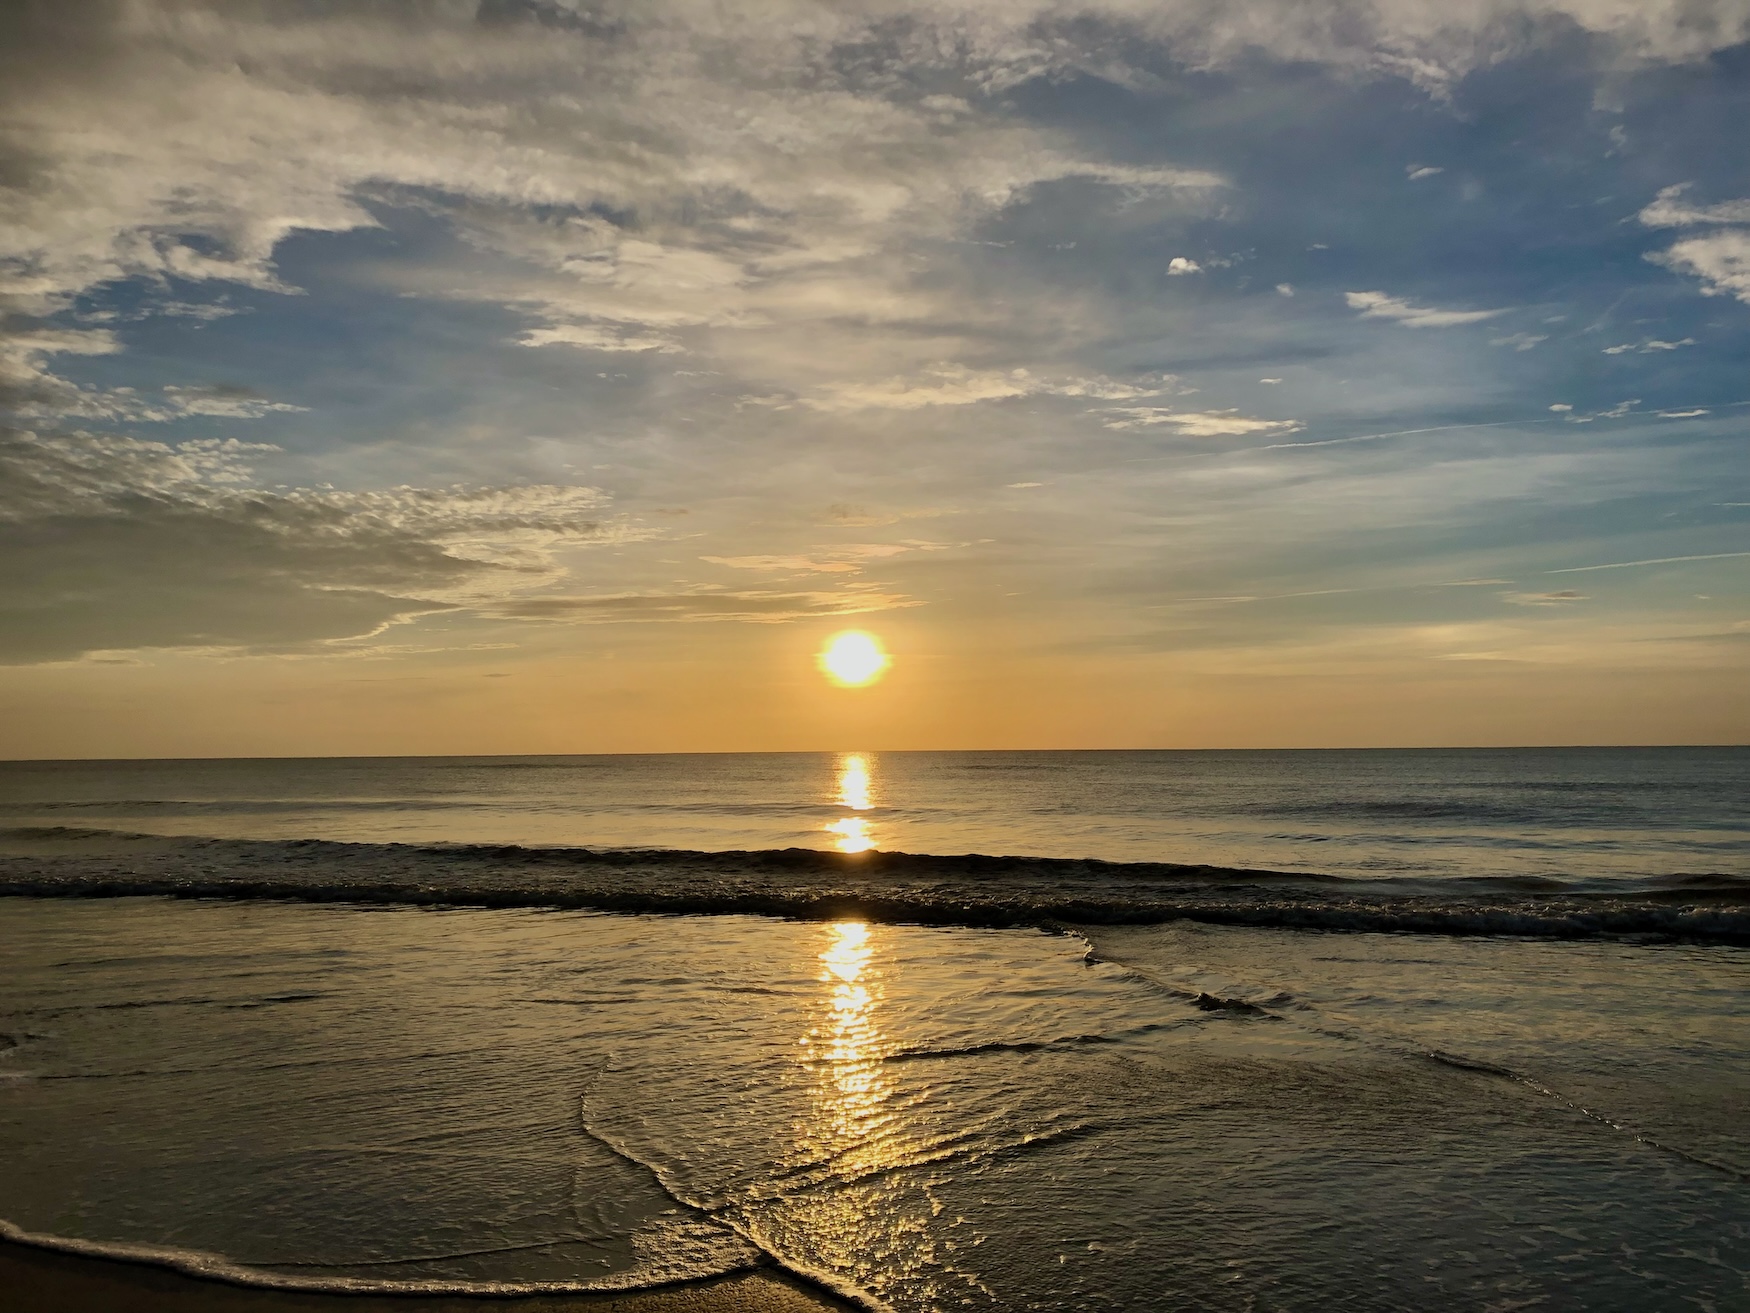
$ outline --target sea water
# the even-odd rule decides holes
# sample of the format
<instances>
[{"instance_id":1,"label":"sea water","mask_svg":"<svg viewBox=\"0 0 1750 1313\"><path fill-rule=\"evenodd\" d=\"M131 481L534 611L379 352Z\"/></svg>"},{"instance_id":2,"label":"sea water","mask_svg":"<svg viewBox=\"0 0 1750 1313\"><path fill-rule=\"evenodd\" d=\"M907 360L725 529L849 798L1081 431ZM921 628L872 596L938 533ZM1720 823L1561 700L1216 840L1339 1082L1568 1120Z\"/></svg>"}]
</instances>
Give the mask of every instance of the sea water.
<instances>
[{"instance_id":1,"label":"sea water","mask_svg":"<svg viewBox=\"0 0 1750 1313\"><path fill-rule=\"evenodd\" d=\"M10 1236L155 1259L266 1284L334 1289L495 1290L635 1288L777 1263L871 1309L1740 1308L1750 1267L1743 780L1750 753L1716 751L1558 754L1495 754L1255 754L1254 779L1219 754L1076 754L786 758L304 763L7 766L0 939L8 987L0 1004L0 1215ZM579 910L677 889L729 915ZM952 859L888 857L886 834L949 835ZM1328 867L1273 845L1288 833L1327 834ZM774 905L812 907L811 919L744 914Z\"/></svg>"},{"instance_id":2,"label":"sea water","mask_svg":"<svg viewBox=\"0 0 1750 1313\"><path fill-rule=\"evenodd\" d=\"M1697 872L1750 874L1750 748L1154 752L826 753L544 757L64 762L0 762L0 825L80 827L253 839L319 838L379 843L477 843L716 851L815 848L1193 863L1358 876L1576 875L1632 878Z\"/></svg>"}]
</instances>

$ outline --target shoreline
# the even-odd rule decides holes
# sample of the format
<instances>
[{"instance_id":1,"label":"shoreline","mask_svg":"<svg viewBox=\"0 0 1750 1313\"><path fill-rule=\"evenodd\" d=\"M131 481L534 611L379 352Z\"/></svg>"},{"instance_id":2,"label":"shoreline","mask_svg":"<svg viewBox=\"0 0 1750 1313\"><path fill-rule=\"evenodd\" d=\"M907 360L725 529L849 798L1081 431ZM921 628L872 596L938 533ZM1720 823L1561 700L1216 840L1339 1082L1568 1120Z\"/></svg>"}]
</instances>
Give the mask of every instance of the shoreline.
<instances>
[{"instance_id":1,"label":"shoreline","mask_svg":"<svg viewBox=\"0 0 1750 1313\"><path fill-rule=\"evenodd\" d=\"M302 1291L233 1283L223 1279L191 1275L161 1264L108 1256L85 1255L0 1238L0 1313L265 1313L553 1313L849 1313L854 1306L805 1284L774 1267L638 1291L468 1295Z\"/></svg>"}]
</instances>

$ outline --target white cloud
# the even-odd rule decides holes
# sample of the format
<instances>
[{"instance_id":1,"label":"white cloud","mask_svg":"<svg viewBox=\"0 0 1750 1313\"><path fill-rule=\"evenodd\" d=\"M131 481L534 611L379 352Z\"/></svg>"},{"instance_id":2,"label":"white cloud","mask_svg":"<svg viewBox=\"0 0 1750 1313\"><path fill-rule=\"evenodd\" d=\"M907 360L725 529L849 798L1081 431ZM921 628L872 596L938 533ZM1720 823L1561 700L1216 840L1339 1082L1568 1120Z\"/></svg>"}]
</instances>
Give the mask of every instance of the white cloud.
<instances>
[{"instance_id":1,"label":"white cloud","mask_svg":"<svg viewBox=\"0 0 1750 1313\"><path fill-rule=\"evenodd\" d=\"M1652 227L1669 227L1728 224L1750 224L1750 199L1731 200L1708 206L1695 206L1684 203L1683 194L1694 184L1685 183L1663 188L1654 201L1641 210L1638 217L1644 225Z\"/></svg>"},{"instance_id":2,"label":"white cloud","mask_svg":"<svg viewBox=\"0 0 1750 1313\"><path fill-rule=\"evenodd\" d=\"M1141 431L1161 426L1172 427L1178 436L1201 438L1263 434L1275 435L1293 433L1304 427L1298 420L1267 420L1239 415L1236 410L1197 412L1177 412L1157 407L1110 407L1105 413L1115 417L1105 421L1105 428L1121 431Z\"/></svg>"},{"instance_id":3,"label":"white cloud","mask_svg":"<svg viewBox=\"0 0 1750 1313\"><path fill-rule=\"evenodd\" d=\"M1556 591L1537 593L1514 592L1502 594L1503 598L1511 604L1526 606L1560 606L1590 599L1585 595L1573 590Z\"/></svg>"},{"instance_id":4,"label":"white cloud","mask_svg":"<svg viewBox=\"0 0 1750 1313\"><path fill-rule=\"evenodd\" d=\"M1529 351L1548 339L1548 335L1540 335L1521 332L1501 337L1490 339L1490 344L1496 346L1509 346L1518 351Z\"/></svg>"},{"instance_id":5,"label":"white cloud","mask_svg":"<svg viewBox=\"0 0 1750 1313\"><path fill-rule=\"evenodd\" d=\"M1169 276L1183 276L1201 272L1202 267L1198 262L1187 257L1177 256L1170 261L1166 271Z\"/></svg>"},{"instance_id":6,"label":"white cloud","mask_svg":"<svg viewBox=\"0 0 1750 1313\"><path fill-rule=\"evenodd\" d=\"M1645 258L1681 273L1691 274L1703 280L1703 295L1732 295L1750 304L1750 229L1729 228L1704 235L1681 240L1665 251L1650 253Z\"/></svg>"},{"instance_id":7,"label":"white cloud","mask_svg":"<svg viewBox=\"0 0 1750 1313\"><path fill-rule=\"evenodd\" d=\"M1446 310L1417 306L1379 291L1345 292L1345 298L1350 308L1360 311L1365 318L1379 318L1399 322L1411 327L1445 327L1484 321L1505 313L1504 309L1473 311Z\"/></svg>"},{"instance_id":8,"label":"white cloud","mask_svg":"<svg viewBox=\"0 0 1750 1313\"><path fill-rule=\"evenodd\" d=\"M144 413L128 418L165 419L189 416L247 419L260 418L273 413L303 413L309 408L289 403L269 400L244 389L216 387L186 387L167 385L163 389L166 413Z\"/></svg>"},{"instance_id":9,"label":"white cloud","mask_svg":"<svg viewBox=\"0 0 1750 1313\"><path fill-rule=\"evenodd\" d=\"M1718 231L1682 239L1663 251L1646 253L1647 260L1701 279L1703 295L1731 295L1750 304L1750 228L1726 227ZM1731 200L1708 206L1690 206L1682 198L1691 184L1684 183L1662 189L1655 200L1638 214L1642 223L1654 227L1712 226L1750 223L1750 199Z\"/></svg>"},{"instance_id":10,"label":"white cloud","mask_svg":"<svg viewBox=\"0 0 1750 1313\"><path fill-rule=\"evenodd\" d=\"M1626 399L1609 408L1587 414L1567 413L1564 418L1573 423L1590 423L1597 419L1614 419L1626 417L1640 405L1640 399ZM1573 411L1572 406L1562 408L1569 412Z\"/></svg>"},{"instance_id":11,"label":"white cloud","mask_svg":"<svg viewBox=\"0 0 1750 1313\"><path fill-rule=\"evenodd\" d=\"M563 345L588 350L637 353L651 351L662 353L678 352L683 348L670 336L602 324L564 323L527 331L517 339L521 345L536 347Z\"/></svg>"},{"instance_id":12,"label":"white cloud","mask_svg":"<svg viewBox=\"0 0 1750 1313\"><path fill-rule=\"evenodd\" d=\"M1443 167L1410 165L1406 167L1407 177L1411 180L1418 180L1437 175L1445 171Z\"/></svg>"},{"instance_id":13,"label":"white cloud","mask_svg":"<svg viewBox=\"0 0 1750 1313\"><path fill-rule=\"evenodd\" d=\"M45 359L56 354L100 355L117 353L122 347L111 329L69 329L41 326L0 333L0 405L22 416L74 414L89 416L103 413L102 400L96 393L80 388L52 374L44 366Z\"/></svg>"},{"instance_id":14,"label":"white cloud","mask_svg":"<svg viewBox=\"0 0 1750 1313\"><path fill-rule=\"evenodd\" d=\"M1141 383L1128 383L1103 376L1054 378L1038 376L1025 369L1002 371L972 369L964 366L940 364L918 375L829 383L818 389L815 395L802 398L800 403L816 410L829 412L868 409L912 410L938 406L957 406L1029 396L1047 396L1106 401L1151 398L1176 390L1172 376L1153 375Z\"/></svg>"},{"instance_id":15,"label":"white cloud","mask_svg":"<svg viewBox=\"0 0 1750 1313\"><path fill-rule=\"evenodd\" d=\"M835 66L834 51L891 30L886 17L796 0L783 13L718 11L659 1L606 8L598 26L529 22L477 23L472 5L402 10L368 5L258 21L251 10L196 5L128 8L36 33L40 48L3 92L10 140L32 163L0 229L0 309L43 316L107 282L132 278L171 312L175 283L208 282L290 293L273 261L279 241L294 231L343 231L376 225L368 204L423 206L500 260L406 286L413 293L492 301L527 310L536 321L523 344L625 352L666 352L694 345L678 329L796 328L757 362L781 374L806 345L844 367L844 320L912 323L968 310L951 290L918 286L907 243L956 237L1047 183L1079 183L1197 214L1225 181L1206 170L1085 158L1061 136L965 98L935 95L914 99L892 84ZM896 59L918 67L1008 66L1030 17L923 9Z\"/></svg>"},{"instance_id":16,"label":"white cloud","mask_svg":"<svg viewBox=\"0 0 1750 1313\"><path fill-rule=\"evenodd\" d=\"M1631 352L1645 354L1671 351L1697 344L1697 339L1687 337L1681 340L1671 341L1656 339L1646 339L1639 343L1624 343L1602 349L1602 353L1613 356Z\"/></svg>"},{"instance_id":17,"label":"white cloud","mask_svg":"<svg viewBox=\"0 0 1750 1313\"><path fill-rule=\"evenodd\" d=\"M1295 294L1295 289L1292 284L1284 282L1276 284L1275 289L1279 295L1292 298Z\"/></svg>"}]
</instances>

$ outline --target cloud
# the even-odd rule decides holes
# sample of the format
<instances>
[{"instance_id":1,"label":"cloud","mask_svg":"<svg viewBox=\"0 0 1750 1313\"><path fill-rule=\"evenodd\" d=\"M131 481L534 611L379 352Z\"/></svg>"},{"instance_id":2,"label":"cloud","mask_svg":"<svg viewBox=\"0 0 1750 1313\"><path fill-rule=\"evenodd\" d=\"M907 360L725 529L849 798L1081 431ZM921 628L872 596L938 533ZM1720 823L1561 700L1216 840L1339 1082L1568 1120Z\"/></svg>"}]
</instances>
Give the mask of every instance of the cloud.
<instances>
[{"instance_id":1,"label":"cloud","mask_svg":"<svg viewBox=\"0 0 1750 1313\"><path fill-rule=\"evenodd\" d=\"M1276 435L1293 433L1305 427L1297 420L1269 420L1243 416L1235 410L1196 412L1177 412L1158 407L1109 407L1103 413L1116 417L1104 421L1105 427L1119 431L1141 431L1160 426L1172 426L1178 436L1200 438L1262 434Z\"/></svg>"},{"instance_id":2,"label":"cloud","mask_svg":"<svg viewBox=\"0 0 1750 1313\"><path fill-rule=\"evenodd\" d=\"M1345 298L1350 308L1361 311L1364 318L1379 318L1400 322L1410 327L1446 327L1483 321L1506 313L1504 309L1473 311L1444 310L1417 306L1379 291L1345 292Z\"/></svg>"},{"instance_id":3,"label":"cloud","mask_svg":"<svg viewBox=\"0 0 1750 1313\"><path fill-rule=\"evenodd\" d=\"M1671 227L1728 224L1750 224L1750 199L1730 200L1710 206L1693 206L1684 202L1683 195L1693 184L1688 182L1662 188L1656 199L1640 211L1638 217L1644 225L1652 227Z\"/></svg>"},{"instance_id":4,"label":"cloud","mask_svg":"<svg viewBox=\"0 0 1750 1313\"><path fill-rule=\"evenodd\" d=\"M1155 374L1138 383L1129 383L1103 376L1050 378L1036 375L1023 368L1006 371L982 370L946 364L933 367L919 375L827 384L799 402L812 409L831 412L870 409L912 410L937 406L959 406L1029 396L1044 396L1107 401L1154 397L1175 390L1173 377Z\"/></svg>"},{"instance_id":5,"label":"cloud","mask_svg":"<svg viewBox=\"0 0 1750 1313\"><path fill-rule=\"evenodd\" d=\"M341 483L347 470L425 463L621 460L626 485L675 503L782 491L803 508L841 498L840 525L891 524L926 466L938 500L1062 461L1042 444L1087 440L1060 412L1083 409L1114 429L1203 439L1299 432L1300 420L1167 407L1181 390L1130 370L1233 346L1222 308L1140 303L1172 252L1237 248L1283 196L1259 173L1240 197L1218 172L1173 164L1251 149L1215 99L1186 135L1094 131L1079 113L1089 89L1241 68L1241 84L1272 60L1336 71L1333 105L1366 77L1404 78L1437 91L1467 71L1544 47L1587 62L1698 58L1746 33L1742 4L1696 0L1496 0L1474 7L1377 0L1258 0L1245 4L953 0L925 5L598 3L260 6L176 3L10 7L0 39L8 210L0 241L4 381L29 414L81 423L271 418ZM4 652L201 644L249 650L354 635L438 606L481 614L516 603L592 615L808 614L842 592L622 591L612 576L567 583L560 549L629 535L588 489L379 488L450 481L394 468L374 491L261 488L246 446L162 446L49 434L6 468L57 463L10 519L4 575L36 582L8 588ZM143 313L189 316L230 289L259 316L309 286L269 353L343 306L327 280L345 259L356 289L494 306L492 313L414 306L448 341L388 342L398 366L457 360L467 326L485 322L513 380L453 425L501 432L449 443L448 419L393 396L301 426L281 422L344 370L272 397L226 390L205 373L174 377L178 390L78 387L54 374L125 381L151 361L108 361ZM1343 370L1316 330L1315 276L1261 254L1248 315L1275 272L1307 283L1269 331L1291 354L1227 355L1245 377L1293 361L1310 399ZM798 587L856 578L853 558L729 537L712 543L729 570L827 567ZM708 391L792 406L783 416L749 407L717 424L700 404L697 440L649 423L654 406L675 417ZM1377 292L1355 311L1418 328L1502 314L1424 307ZM839 461L863 431L928 417L917 450ZM1068 217L1081 246L1031 285L1032 259ZM1437 303L1462 304L1431 269L1426 284L1351 274ZM632 376L577 403L561 386L601 368ZM688 353L722 380L680 382L668 367ZM1370 259L1362 229L1346 229L1333 260ZM288 242L288 235L361 231L392 224L377 238ZM1324 192L1280 213L1292 227L1337 196ZM1272 236L1287 253L1332 230ZM1223 96L1219 77L1184 83L1194 95ZM1390 159L1447 157L1424 143Z\"/></svg>"},{"instance_id":6,"label":"cloud","mask_svg":"<svg viewBox=\"0 0 1750 1313\"><path fill-rule=\"evenodd\" d=\"M731 568L762 571L808 573L857 573L861 567L849 560L818 559L801 555L751 555L731 557L706 555L698 558L706 562Z\"/></svg>"},{"instance_id":7,"label":"cloud","mask_svg":"<svg viewBox=\"0 0 1750 1313\"><path fill-rule=\"evenodd\" d=\"M1692 60L1750 38L1750 17L1732 0L1647 0L1643 3L1600 3L1596 0L1514 0L1459 6L1371 0L1337 0L1312 6L1301 0L1254 0L1246 4L1159 3L1142 6L1124 1L1062 4L1038 0L1034 3L973 4L935 11L964 26L966 44L992 66L986 77L998 89L1033 78L1078 72L1147 85L1147 73L1129 68L1107 45L1077 42L1078 28L1104 32L1111 24L1145 44L1166 47L1191 67L1220 67L1258 54L1287 62L1324 64L1352 74L1401 77L1440 95L1466 74L1544 43L1570 39L1576 30L1594 37L1606 59L1627 62Z\"/></svg>"},{"instance_id":8,"label":"cloud","mask_svg":"<svg viewBox=\"0 0 1750 1313\"><path fill-rule=\"evenodd\" d=\"M1179 256L1171 258L1166 271L1169 276L1183 276L1202 272L1202 266L1196 261L1186 257Z\"/></svg>"},{"instance_id":9,"label":"cloud","mask_svg":"<svg viewBox=\"0 0 1750 1313\"><path fill-rule=\"evenodd\" d=\"M909 552L946 550L955 544L916 540L910 540L897 544L852 544L821 547L808 554L749 555L729 557L708 555L699 558L707 562L731 568L762 571L806 573L860 573L864 565L872 561L889 559Z\"/></svg>"},{"instance_id":10,"label":"cloud","mask_svg":"<svg viewBox=\"0 0 1750 1313\"><path fill-rule=\"evenodd\" d=\"M1553 411L1560 411L1567 422L1579 424L1590 423L1597 419L1619 419L1630 415L1641 403L1640 399L1625 399L1606 409L1583 414L1573 412L1573 406L1549 407Z\"/></svg>"},{"instance_id":11,"label":"cloud","mask_svg":"<svg viewBox=\"0 0 1750 1313\"><path fill-rule=\"evenodd\" d=\"M77 329L40 326L6 328L0 319L0 408L22 417L75 414L84 417L107 417L108 407L101 395L75 386L51 373L44 365L48 357L58 354L103 355L118 353L122 348L113 331L106 329Z\"/></svg>"},{"instance_id":12,"label":"cloud","mask_svg":"<svg viewBox=\"0 0 1750 1313\"><path fill-rule=\"evenodd\" d=\"M1690 274L1702 280L1704 296L1730 295L1750 304L1750 229L1731 228L1679 241L1665 251L1648 253L1645 258L1680 273Z\"/></svg>"},{"instance_id":13,"label":"cloud","mask_svg":"<svg viewBox=\"0 0 1750 1313\"><path fill-rule=\"evenodd\" d=\"M627 329L621 325L565 323L527 331L517 339L521 345L536 347L559 345L606 352L646 352L673 353L683 349L672 336Z\"/></svg>"},{"instance_id":14,"label":"cloud","mask_svg":"<svg viewBox=\"0 0 1750 1313\"><path fill-rule=\"evenodd\" d=\"M142 414L128 418L166 419L193 416L241 419L253 419L276 413L304 413L308 408L285 402L272 401L248 389L222 386L185 387L167 384L162 390L164 405L160 408L144 407Z\"/></svg>"},{"instance_id":15,"label":"cloud","mask_svg":"<svg viewBox=\"0 0 1750 1313\"><path fill-rule=\"evenodd\" d=\"M1671 351L1697 344L1697 340L1693 338L1686 338L1676 341L1669 341L1657 339L1647 339L1638 344L1634 343L1625 343L1602 349L1602 353L1613 356L1631 352L1645 354Z\"/></svg>"},{"instance_id":16,"label":"cloud","mask_svg":"<svg viewBox=\"0 0 1750 1313\"><path fill-rule=\"evenodd\" d=\"M0 311L41 319L125 281L170 314L193 284L221 284L290 295L275 255L288 234L370 229L380 207L422 208L494 260L408 282L405 291L513 306L537 322L518 339L529 346L662 354L693 347L682 330L818 325L844 336L849 320L911 322L968 309L951 290L920 285L907 246L957 237L1051 184L1112 193L1102 204L1149 204L1201 214L1226 181L1209 170L1089 158L1062 136L974 97L911 93L864 61L967 81L1012 78L1034 14L978 14L923 6L880 15L798 0L787 13L710 11L683 0L607 6L587 24L545 5L491 14L471 6L321 8L263 19L252 8L195 4L104 8L73 18L38 9L10 16L0 58L11 193L0 241ZM10 359L96 347L18 339ZM44 405L30 414L92 414L102 406ZM40 401L47 384L34 375L23 380ZM828 339L820 358L851 358Z\"/></svg>"},{"instance_id":17,"label":"cloud","mask_svg":"<svg viewBox=\"0 0 1750 1313\"><path fill-rule=\"evenodd\" d=\"M130 386L105 389L78 386L49 371L44 362L58 354L93 356L118 354L123 348L112 330L38 326L8 330L0 325L0 408L18 419L76 419L110 422L163 422L190 417L253 419L273 413L298 413L307 408L266 398L248 389L223 386L163 386L157 395L145 394Z\"/></svg>"},{"instance_id":18,"label":"cloud","mask_svg":"<svg viewBox=\"0 0 1750 1313\"><path fill-rule=\"evenodd\" d=\"M487 609L487 614L497 619L567 623L687 622L731 621L769 623L850 615L915 606L920 602L900 594L877 591L734 591L701 587L674 591L640 592L633 591L588 595L545 595L509 600Z\"/></svg>"},{"instance_id":19,"label":"cloud","mask_svg":"<svg viewBox=\"0 0 1750 1313\"><path fill-rule=\"evenodd\" d=\"M1426 166L1410 165L1405 167L1408 180L1419 180L1440 174L1445 171L1443 167L1437 166Z\"/></svg>"},{"instance_id":20,"label":"cloud","mask_svg":"<svg viewBox=\"0 0 1750 1313\"><path fill-rule=\"evenodd\" d=\"M1289 283L1284 282L1276 284L1275 289L1278 294L1284 297L1291 298L1295 296L1295 288Z\"/></svg>"},{"instance_id":21,"label":"cloud","mask_svg":"<svg viewBox=\"0 0 1750 1313\"><path fill-rule=\"evenodd\" d=\"M1750 228L1728 226L1719 231L1682 239L1663 251L1646 253L1646 260L1701 279L1703 295L1731 295L1750 304ZM1655 200L1639 212L1640 222L1651 227L1678 227L1750 224L1750 199L1731 200L1708 206L1694 206L1684 202L1684 194L1692 184L1683 183L1661 189Z\"/></svg>"},{"instance_id":22,"label":"cloud","mask_svg":"<svg viewBox=\"0 0 1750 1313\"><path fill-rule=\"evenodd\" d=\"M1502 594L1503 598L1511 604L1526 606L1558 606L1590 599L1585 595L1573 590L1561 590L1552 592L1530 593L1519 592Z\"/></svg>"},{"instance_id":23,"label":"cloud","mask_svg":"<svg viewBox=\"0 0 1750 1313\"><path fill-rule=\"evenodd\" d=\"M1515 0L1457 9L1364 0L1257 0L1241 6L1101 0L848 6L799 0L728 11L681 0L599 4L585 22L569 4L301 7L287 13L191 2L69 11L34 5L10 18L0 60L13 198L0 242L0 304L26 317L64 313L79 297L127 281L167 315L199 284L292 294L275 255L288 234L370 229L386 207L422 208L494 261L415 278L404 291L502 304L530 316L521 344L640 355L728 349L710 338L755 329L788 335L768 349L734 348L768 393L809 391L811 370L840 372L853 390L945 354L916 327L986 317L992 329L1012 329L1011 318L917 274L918 244L960 239L1052 186L1092 189L1087 204L1148 205L1188 218L1212 214L1229 181L1211 169L1100 158L1000 104L1006 88L1086 75L1142 87L1163 59L1194 69L1226 68L1260 57L1328 66L1346 77L1403 77L1436 91L1469 71L1581 28L1626 60L1694 60L1750 34L1750 19L1728 0L1662 0L1628 7L1589 0ZM907 325L921 357L900 362L845 348L873 323ZM28 414L129 415L128 402L76 395ZM1463 322L1458 311L1420 310L1386 299L1370 313L1418 326ZM1195 273L1200 262L1180 255L1169 272Z\"/></svg>"},{"instance_id":24,"label":"cloud","mask_svg":"<svg viewBox=\"0 0 1750 1313\"><path fill-rule=\"evenodd\" d=\"M1548 335L1540 335L1521 332L1501 337L1490 339L1490 345L1497 346L1510 346L1517 351L1529 351L1548 339Z\"/></svg>"},{"instance_id":25,"label":"cloud","mask_svg":"<svg viewBox=\"0 0 1750 1313\"><path fill-rule=\"evenodd\" d=\"M602 521L603 493L584 487L329 489L270 490L257 486L248 461L273 449L229 440L193 441L174 446L117 436L0 431L0 620L0 663L63 660L89 651L171 647L260 652L366 636L424 613L478 606L564 578L552 552L562 546L625 540L638 532Z\"/></svg>"}]
</instances>

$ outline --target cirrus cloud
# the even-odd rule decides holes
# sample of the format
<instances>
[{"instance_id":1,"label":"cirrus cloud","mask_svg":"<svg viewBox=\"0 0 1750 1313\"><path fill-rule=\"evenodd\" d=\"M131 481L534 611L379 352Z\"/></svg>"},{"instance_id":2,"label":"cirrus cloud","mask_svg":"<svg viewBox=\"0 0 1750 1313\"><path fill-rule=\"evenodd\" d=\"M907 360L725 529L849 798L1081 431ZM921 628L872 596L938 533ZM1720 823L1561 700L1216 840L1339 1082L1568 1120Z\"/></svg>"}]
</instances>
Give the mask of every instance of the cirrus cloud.
<instances>
[{"instance_id":1,"label":"cirrus cloud","mask_svg":"<svg viewBox=\"0 0 1750 1313\"><path fill-rule=\"evenodd\" d=\"M643 531L602 519L606 497L595 488L562 486L415 488L351 491L326 488L269 489L257 485L250 462L274 448L227 439L170 445L111 435L38 433L0 430L0 556L9 566L0 579L0 664L65 660L92 651L182 647L235 652L282 650L363 637L429 612L478 608L565 578L553 552L561 547L628 540Z\"/></svg>"},{"instance_id":2,"label":"cirrus cloud","mask_svg":"<svg viewBox=\"0 0 1750 1313\"><path fill-rule=\"evenodd\" d=\"M1350 308L1360 311L1363 318L1377 318L1398 322L1413 328L1454 326L1484 321L1505 313L1504 309L1462 311L1419 306L1376 290L1347 292L1345 299Z\"/></svg>"}]
</instances>

